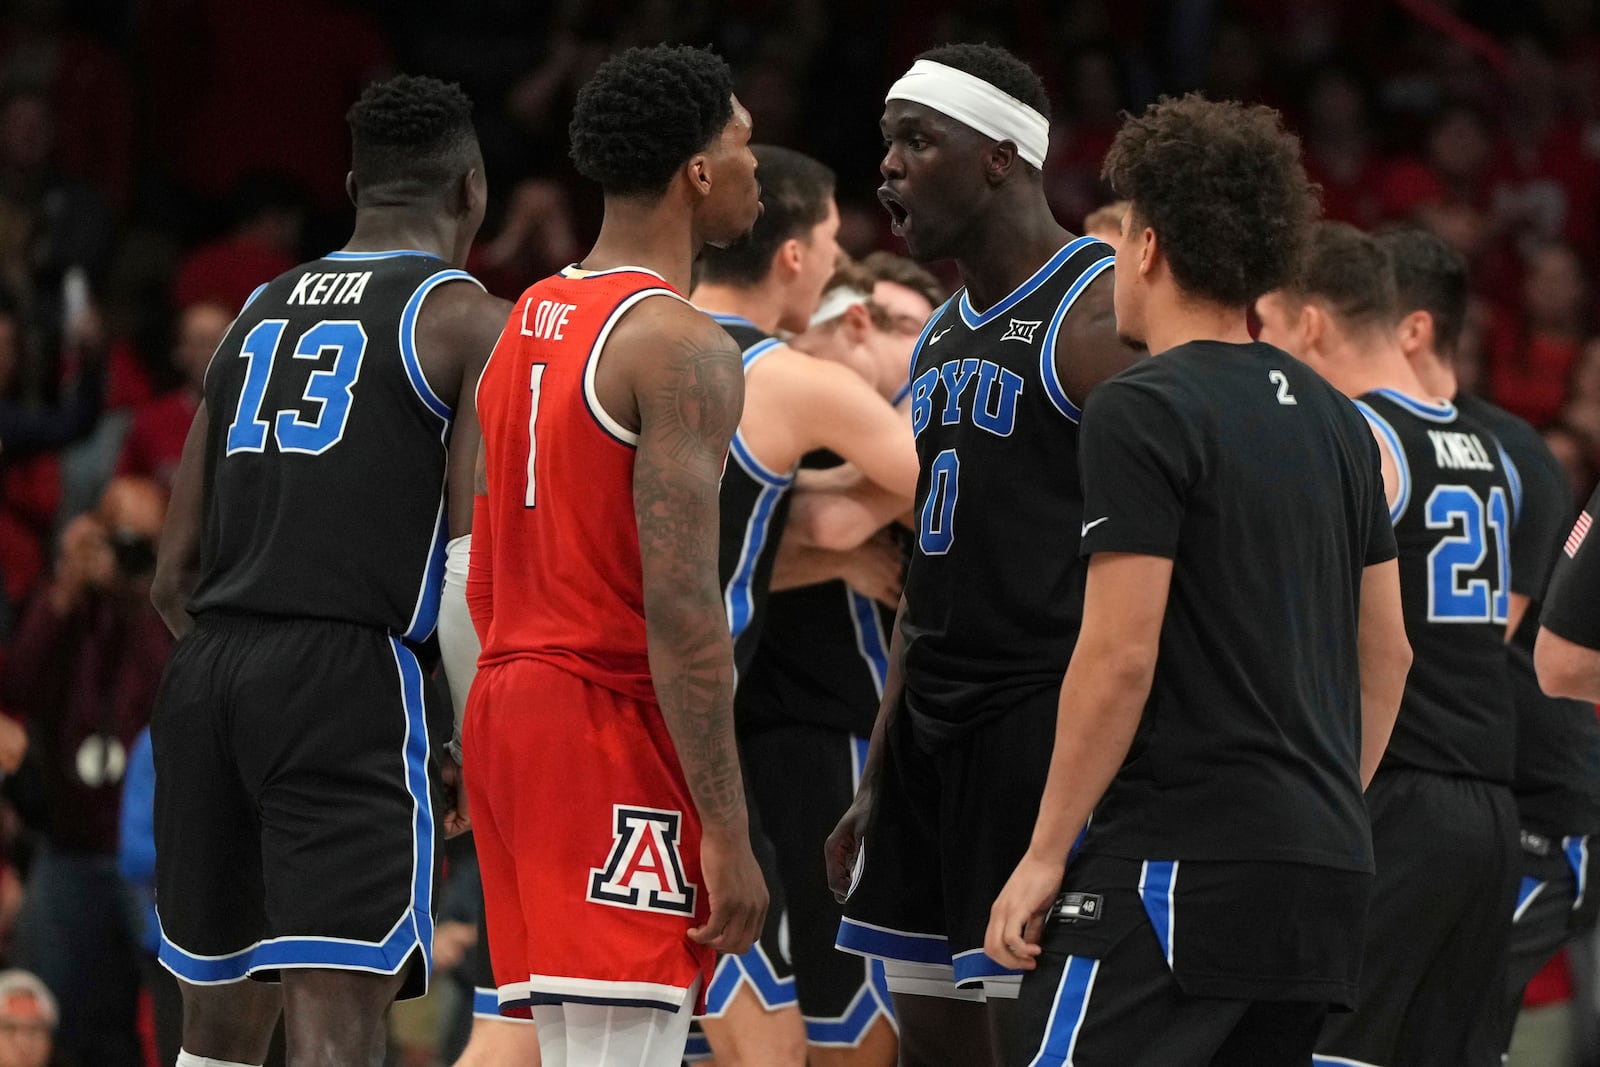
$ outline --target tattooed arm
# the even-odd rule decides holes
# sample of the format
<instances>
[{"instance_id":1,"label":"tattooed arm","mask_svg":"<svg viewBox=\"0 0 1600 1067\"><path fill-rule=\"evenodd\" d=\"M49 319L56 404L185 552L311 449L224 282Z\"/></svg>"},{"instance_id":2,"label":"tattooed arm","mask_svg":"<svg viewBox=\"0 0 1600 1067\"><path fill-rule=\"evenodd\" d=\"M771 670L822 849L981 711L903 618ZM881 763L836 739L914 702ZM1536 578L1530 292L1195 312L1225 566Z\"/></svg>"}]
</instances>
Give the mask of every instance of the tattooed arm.
<instances>
[{"instance_id":1,"label":"tattooed arm","mask_svg":"<svg viewBox=\"0 0 1600 1067\"><path fill-rule=\"evenodd\" d=\"M689 935L722 951L744 952L759 933L767 904L765 887L751 852L747 814L733 724L733 649L718 577L718 493L726 449L742 412L744 379L739 349L719 326L686 305L661 300L647 302L626 318L607 345L606 360L618 355L631 369L640 430L634 472L634 502L639 538L649 663L660 707L702 823L701 860L710 903L710 920Z\"/></svg>"}]
</instances>

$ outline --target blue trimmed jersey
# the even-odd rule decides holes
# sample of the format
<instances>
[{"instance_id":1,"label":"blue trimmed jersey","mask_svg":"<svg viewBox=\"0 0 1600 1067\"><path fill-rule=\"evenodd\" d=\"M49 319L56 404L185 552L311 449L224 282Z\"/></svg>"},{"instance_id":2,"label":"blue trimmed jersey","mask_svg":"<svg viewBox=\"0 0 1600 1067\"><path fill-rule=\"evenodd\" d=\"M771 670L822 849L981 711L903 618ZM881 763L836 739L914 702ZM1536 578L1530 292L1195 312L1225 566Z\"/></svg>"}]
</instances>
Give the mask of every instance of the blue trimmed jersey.
<instances>
[{"instance_id":1,"label":"blue trimmed jersey","mask_svg":"<svg viewBox=\"0 0 1600 1067\"><path fill-rule=\"evenodd\" d=\"M204 474L205 488L200 578L189 609L329 619L379 627L413 641L428 638L436 625L446 539L444 482L453 408L433 391L422 372L415 346L415 323L425 296L442 284L476 279L423 252L335 253L295 268L259 289L230 328L209 365L204 391L209 417Z\"/></svg>"},{"instance_id":2,"label":"blue trimmed jersey","mask_svg":"<svg viewBox=\"0 0 1600 1067\"><path fill-rule=\"evenodd\" d=\"M758 653L749 669L740 676L737 710L741 728L791 723L804 723L836 729L866 738L871 732L887 677L889 639L895 612L850 588L842 579L837 579L772 593L767 603ZM840 457L828 450L814 451L801 459L802 469L825 469L839 465ZM906 531L900 526L890 526L891 537Z\"/></svg>"},{"instance_id":3,"label":"blue trimmed jersey","mask_svg":"<svg viewBox=\"0 0 1600 1067\"><path fill-rule=\"evenodd\" d=\"M736 679L744 676L756 656L769 594L772 568L787 516L794 469L780 472L768 469L751 452L740 431L734 432L720 487L720 525L719 572L733 640ZM745 371L782 343L739 316L715 314L714 318L741 348Z\"/></svg>"},{"instance_id":4,"label":"blue trimmed jersey","mask_svg":"<svg viewBox=\"0 0 1600 1067\"><path fill-rule=\"evenodd\" d=\"M1517 719L1516 776L1514 786L1522 827L1553 837L1600 832L1600 722L1591 703L1545 696L1538 683L1534 666L1534 649L1545 591L1575 514L1567 473L1535 429L1524 420L1480 398L1465 393L1455 400L1461 412L1491 428L1519 478L1522 499L1513 527L1511 590L1530 598L1530 605L1506 647Z\"/></svg>"},{"instance_id":5,"label":"blue trimmed jersey","mask_svg":"<svg viewBox=\"0 0 1600 1067\"><path fill-rule=\"evenodd\" d=\"M1085 567L1077 554L1083 510L1078 468L1078 410L1058 379L1054 355L1060 325L1086 287L1112 265L1112 248L1088 237L1069 242L1013 292L982 313L972 307L965 288L935 312L916 345L912 366L912 420L920 465L914 508L917 525L905 590L905 681L907 706L920 734L948 738L1059 686L1074 647L1081 617Z\"/></svg>"},{"instance_id":6,"label":"blue trimmed jersey","mask_svg":"<svg viewBox=\"0 0 1600 1067\"><path fill-rule=\"evenodd\" d=\"M1397 539L1404 618L1414 657L1397 720L1381 767L1402 767L1507 784L1513 779L1516 726L1504 638L1511 588L1511 538L1521 506L1521 484L1516 470L1487 426L1445 402L1425 402L1388 388L1366 393L1356 403L1395 456L1401 491L1390 509Z\"/></svg>"}]
</instances>

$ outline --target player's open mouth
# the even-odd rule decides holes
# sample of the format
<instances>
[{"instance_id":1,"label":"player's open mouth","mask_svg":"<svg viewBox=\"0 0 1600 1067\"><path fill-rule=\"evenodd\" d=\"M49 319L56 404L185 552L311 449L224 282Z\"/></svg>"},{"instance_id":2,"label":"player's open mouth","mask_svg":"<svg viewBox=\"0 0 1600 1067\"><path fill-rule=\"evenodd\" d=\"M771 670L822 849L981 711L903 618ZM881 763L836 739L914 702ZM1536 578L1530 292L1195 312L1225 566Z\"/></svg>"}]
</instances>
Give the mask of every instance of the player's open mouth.
<instances>
[{"instance_id":1,"label":"player's open mouth","mask_svg":"<svg viewBox=\"0 0 1600 1067\"><path fill-rule=\"evenodd\" d=\"M885 185L878 190L878 197L890 215L892 232L898 236L904 235L910 216L909 210L897 194Z\"/></svg>"}]
</instances>

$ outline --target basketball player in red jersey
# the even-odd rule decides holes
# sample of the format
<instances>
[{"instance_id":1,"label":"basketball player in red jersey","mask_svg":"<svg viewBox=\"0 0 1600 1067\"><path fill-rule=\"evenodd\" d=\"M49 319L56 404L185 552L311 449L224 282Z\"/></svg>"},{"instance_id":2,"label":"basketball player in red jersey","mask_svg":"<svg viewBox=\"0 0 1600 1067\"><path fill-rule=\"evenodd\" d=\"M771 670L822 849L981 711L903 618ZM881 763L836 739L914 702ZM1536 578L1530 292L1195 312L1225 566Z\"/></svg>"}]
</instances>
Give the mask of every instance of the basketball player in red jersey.
<instances>
[{"instance_id":1,"label":"basketball player in red jersey","mask_svg":"<svg viewBox=\"0 0 1600 1067\"><path fill-rule=\"evenodd\" d=\"M517 303L478 388L484 442L467 593L483 648L467 711L464 765L484 886L493 965L502 1014L528 1010L537 1024L544 1065L675 1065L716 951L745 952L762 926L768 897L751 850L732 716L733 658L717 568L718 488L724 457L743 408L740 351L720 326L685 301L693 259L703 245L732 241L748 231L760 211L749 115L733 96L730 71L720 58L700 49L660 46L623 52L603 65L579 94L571 127L573 161L606 195L599 241L581 263L531 287Z\"/></svg>"}]
</instances>

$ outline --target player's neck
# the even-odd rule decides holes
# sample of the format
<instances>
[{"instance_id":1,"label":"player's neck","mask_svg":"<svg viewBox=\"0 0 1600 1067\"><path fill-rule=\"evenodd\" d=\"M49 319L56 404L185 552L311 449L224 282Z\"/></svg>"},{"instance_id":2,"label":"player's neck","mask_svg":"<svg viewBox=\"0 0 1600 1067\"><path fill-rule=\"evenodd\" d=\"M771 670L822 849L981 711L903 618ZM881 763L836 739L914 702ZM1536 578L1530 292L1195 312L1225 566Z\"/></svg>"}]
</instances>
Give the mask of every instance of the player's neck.
<instances>
[{"instance_id":1,"label":"player's neck","mask_svg":"<svg viewBox=\"0 0 1600 1067\"><path fill-rule=\"evenodd\" d=\"M1452 365L1434 352L1428 351L1419 353L1410 362L1420 384L1431 397L1454 399L1459 389L1458 380Z\"/></svg>"},{"instance_id":2,"label":"player's neck","mask_svg":"<svg viewBox=\"0 0 1600 1067\"><path fill-rule=\"evenodd\" d=\"M1040 191L1036 204L1030 202L1017 210L992 210L974 226L973 240L970 247L955 257L969 303L980 313L988 310L1022 285L1071 240L1073 235L1056 223Z\"/></svg>"},{"instance_id":3,"label":"player's neck","mask_svg":"<svg viewBox=\"0 0 1600 1067\"><path fill-rule=\"evenodd\" d=\"M1170 285L1151 292L1145 314L1145 343L1153 356L1184 344L1205 341L1233 344L1249 344L1251 340L1245 308L1227 306L1188 297Z\"/></svg>"},{"instance_id":4,"label":"player's neck","mask_svg":"<svg viewBox=\"0 0 1600 1067\"><path fill-rule=\"evenodd\" d=\"M775 334L782 316L782 302L779 295L764 287L743 288L722 283L703 282L695 287L690 297L695 306L709 313L739 316L749 321L765 333Z\"/></svg>"},{"instance_id":5,"label":"player's neck","mask_svg":"<svg viewBox=\"0 0 1600 1067\"><path fill-rule=\"evenodd\" d=\"M607 197L600 231L595 244L579 265L586 270L600 271L629 266L645 268L659 275L679 293L687 294L691 285L693 263L700 250L689 215L668 199L661 202L640 202L618 197Z\"/></svg>"},{"instance_id":6,"label":"player's neck","mask_svg":"<svg viewBox=\"0 0 1600 1067\"><path fill-rule=\"evenodd\" d=\"M452 220L442 219L433 213L423 214L409 208L393 207L369 207L358 210L354 230L342 250L352 252L372 252L398 250L421 251L452 262L456 254L457 228Z\"/></svg>"},{"instance_id":7,"label":"player's neck","mask_svg":"<svg viewBox=\"0 0 1600 1067\"><path fill-rule=\"evenodd\" d=\"M1357 396L1380 389L1391 389L1419 400L1440 399L1439 395L1427 388L1398 345L1387 333L1364 337L1339 339L1338 344L1342 349L1330 363L1330 381L1348 396Z\"/></svg>"}]
</instances>

